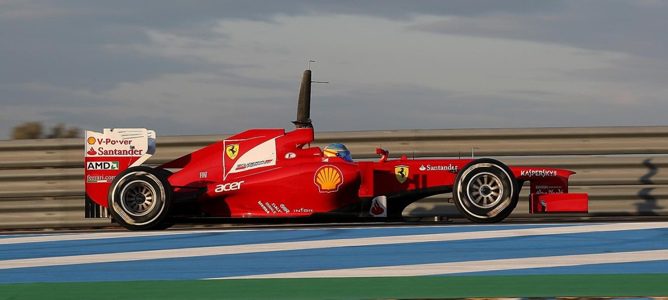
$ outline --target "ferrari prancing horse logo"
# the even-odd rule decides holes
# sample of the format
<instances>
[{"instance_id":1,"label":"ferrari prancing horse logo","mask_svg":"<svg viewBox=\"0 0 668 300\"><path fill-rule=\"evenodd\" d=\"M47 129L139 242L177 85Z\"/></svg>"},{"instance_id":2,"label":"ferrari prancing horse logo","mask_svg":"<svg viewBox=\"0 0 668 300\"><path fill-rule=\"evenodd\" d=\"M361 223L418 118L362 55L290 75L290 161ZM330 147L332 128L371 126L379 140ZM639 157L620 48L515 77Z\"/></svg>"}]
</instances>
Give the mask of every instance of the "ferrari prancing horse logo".
<instances>
[{"instance_id":1,"label":"ferrari prancing horse logo","mask_svg":"<svg viewBox=\"0 0 668 300\"><path fill-rule=\"evenodd\" d=\"M230 144L232 145L227 145L225 151L228 157L233 160L237 157L239 150L239 145L237 144Z\"/></svg>"},{"instance_id":2,"label":"ferrari prancing horse logo","mask_svg":"<svg viewBox=\"0 0 668 300\"><path fill-rule=\"evenodd\" d=\"M394 171L396 178L399 182L399 183L403 183L408 179L409 173L409 167L405 165L398 165L400 166L395 166Z\"/></svg>"}]
</instances>

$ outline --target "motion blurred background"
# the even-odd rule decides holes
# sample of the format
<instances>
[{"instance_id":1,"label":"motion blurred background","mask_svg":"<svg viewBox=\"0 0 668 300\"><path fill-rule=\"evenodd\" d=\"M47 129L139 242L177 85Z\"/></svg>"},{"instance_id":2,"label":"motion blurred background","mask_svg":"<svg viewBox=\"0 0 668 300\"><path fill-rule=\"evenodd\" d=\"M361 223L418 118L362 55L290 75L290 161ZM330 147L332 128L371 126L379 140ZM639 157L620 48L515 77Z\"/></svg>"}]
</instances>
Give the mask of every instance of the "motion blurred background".
<instances>
[{"instance_id":1,"label":"motion blurred background","mask_svg":"<svg viewBox=\"0 0 668 300\"><path fill-rule=\"evenodd\" d=\"M536 1L530 0L376 1L156 1L0 0L0 139L29 139L28 141L0 141L0 226L8 228L94 225L83 219L82 131L118 127L144 127L157 130L159 151L149 164L167 161L235 132L254 127L292 127L301 72L310 65L316 81L328 81L313 87L312 117L318 134L316 143L346 142L357 159L374 159L374 148L381 145L396 154L455 157L475 152L477 156L494 156L513 164L552 166L576 170L572 190L591 193L591 215L665 215L668 204L668 176L662 170L668 166L668 129L665 114L668 109L668 34L668 1ZM451 215L457 213L445 197L425 200L408 211L414 215ZM604 128L536 129L546 127L583 127L608 125ZM442 131L449 128L483 128L459 131ZM512 130L489 130L484 128L521 128ZM519 207L517 213L526 213L526 207ZM624 128L608 126L644 126Z\"/></svg>"},{"instance_id":2,"label":"motion blurred background","mask_svg":"<svg viewBox=\"0 0 668 300\"><path fill-rule=\"evenodd\" d=\"M495 1L468 0L448 1L156 1L0 0L0 139L12 138L12 128L39 121L43 127L41 137L54 136L54 126L66 137L68 129L100 129L106 127L149 127L163 135L232 133L249 127L291 127L299 79L308 59L313 59L314 80L329 81L328 85L314 85L313 120L318 131L344 131L357 130L639 125L666 125L668 64L668 36L663 32L668 26L668 2L647 0L631 1L543 1L521 0Z\"/></svg>"}]
</instances>

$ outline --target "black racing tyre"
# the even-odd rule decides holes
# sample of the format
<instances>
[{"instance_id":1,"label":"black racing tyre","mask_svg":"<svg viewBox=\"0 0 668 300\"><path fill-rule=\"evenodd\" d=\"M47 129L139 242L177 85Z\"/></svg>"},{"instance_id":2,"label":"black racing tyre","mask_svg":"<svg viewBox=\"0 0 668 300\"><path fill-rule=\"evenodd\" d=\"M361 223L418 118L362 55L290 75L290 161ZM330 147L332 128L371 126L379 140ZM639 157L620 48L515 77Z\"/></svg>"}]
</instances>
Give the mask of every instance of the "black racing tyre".
<instances>
[{"instance_id":1,"label":"black racing tyre","mask_svg":"<svg viewBox=\"0 0 668 300\"><path fill-rule=\"evenodd\" d=\"M108 195L108 199L109 209L114 220L124 227L130 230L150 230L165 229L171 225L170 214L172 195L172 189L166 178L171 174L162 170L141 166L129 168L116 176L111 185Z\"/></svg>"},{"instance_id":2,"label":"black racing tyre","mask_svg":"<svg viewBox=\"0 0 668 300\"><path fill-rule=\"evenodd\" d=\"M519 187L511 170L501 162L491 159L479 159L470 163L461 170L456 177L453 189L453 199L457 208L461 214L472 221L480 223L492 223L499 222L506 218L514 209L517 205L519 193Z\"/></svg>"}]
</instances>

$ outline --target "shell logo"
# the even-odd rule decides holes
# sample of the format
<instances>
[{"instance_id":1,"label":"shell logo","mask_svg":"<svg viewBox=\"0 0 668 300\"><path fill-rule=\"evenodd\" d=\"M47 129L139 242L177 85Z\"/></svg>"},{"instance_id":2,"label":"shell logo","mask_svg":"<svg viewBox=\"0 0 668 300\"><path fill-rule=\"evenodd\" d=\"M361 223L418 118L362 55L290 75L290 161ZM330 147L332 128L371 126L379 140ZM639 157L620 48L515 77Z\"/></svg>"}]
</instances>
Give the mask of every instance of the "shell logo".
<instances>
[{"instance_id":1,"label":"shell logo","mask_svg":"<svg viewBox=\"0 0 668 300\"><path fill-rule=\"evenodd\" d=\"M339 188L342 184L344 180L342 173L337 167L331 165L327 165L319 168L316 172L314 178L314 183L318 188L320 193L326 193L337 192Z\"/></svg>"},{"instance_id":2,"label":"shell logo","mask_svg":"<svg viewBox=\"0 0 668 300\"><path fill-rule=\"evenodd\" d=\"M93 145L95 142L95 138L93 137L89 137L87 138L87 142L89 145Z\"/></svg>"}]
</instances>

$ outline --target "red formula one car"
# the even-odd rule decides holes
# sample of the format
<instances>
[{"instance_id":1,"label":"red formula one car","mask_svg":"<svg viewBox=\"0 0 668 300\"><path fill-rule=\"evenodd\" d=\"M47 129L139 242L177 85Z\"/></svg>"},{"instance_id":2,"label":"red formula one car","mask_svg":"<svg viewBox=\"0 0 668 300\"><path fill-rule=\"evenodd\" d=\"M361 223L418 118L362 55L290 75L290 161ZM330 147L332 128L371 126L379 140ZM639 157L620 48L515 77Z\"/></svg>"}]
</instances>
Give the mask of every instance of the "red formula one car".
<instances>
[{"instance_id":1,"label":"red formula one car","mask_svg":"<svg viewBox=\"0 0 668 300\"><path fill-rule=\"evenodd\" d=\"M172 217L185 215L242 218L308 217L323 214L347 214L352 216L389 218L399 217L406 206L420 199L433 195L452 192L453 201L462 215L475 222L499 222L508 216L516 206L523 183L530 182L530 213L588 212L588 194L568 194L568 179L574 172L566 170L540 167L512 167L493 159L409 159L404 156L399 159L388 159L388 150L377 149L380 159L376 161L353 161L344 145L335 144L323 149L309 146L315 135L309 118L311 71L306 70L303 77L295 131L287 132L283 129L253 129L235 135L156 167L142 165L155 151L155 132L144 129L106 129L102 132L87 131L85 145L86 217L106 217L107 213L122 226L133 230L165 228L171 224Z\"/></svg>"}]
</instances>

